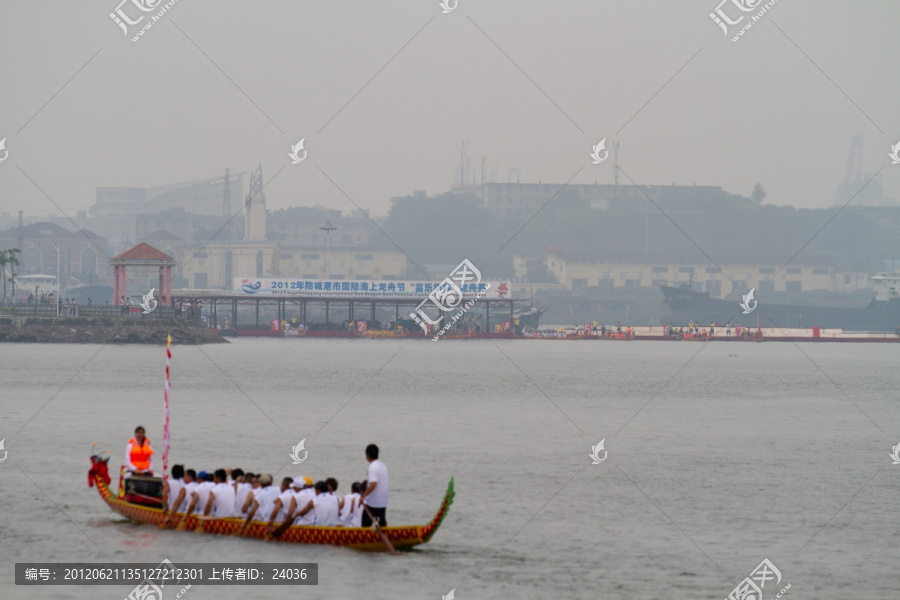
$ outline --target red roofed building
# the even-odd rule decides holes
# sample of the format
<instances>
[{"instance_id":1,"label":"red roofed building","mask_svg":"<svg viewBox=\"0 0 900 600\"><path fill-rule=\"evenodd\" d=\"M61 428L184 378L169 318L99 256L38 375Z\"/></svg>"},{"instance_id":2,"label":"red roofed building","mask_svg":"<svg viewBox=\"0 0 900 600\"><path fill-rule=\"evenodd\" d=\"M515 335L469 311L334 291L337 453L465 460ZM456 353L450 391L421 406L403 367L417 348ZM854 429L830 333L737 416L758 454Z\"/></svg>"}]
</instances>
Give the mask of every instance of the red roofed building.
<instances>
[{"instance_id":1,"label":"red roofed building","mask_svg":"<svg viewBox=\"0 0 900 600\"><path fill-rule=\"evenodd\" d=\"M172 269L176 264L175 259L146 243L142 243L112 258L109 263L114 269L114 305L119 305L123 303L126 296L127 267L141 268L154 267L159 268L159 292L160 304L164 306L170 306Z\"/></svg>"}]
</instances>

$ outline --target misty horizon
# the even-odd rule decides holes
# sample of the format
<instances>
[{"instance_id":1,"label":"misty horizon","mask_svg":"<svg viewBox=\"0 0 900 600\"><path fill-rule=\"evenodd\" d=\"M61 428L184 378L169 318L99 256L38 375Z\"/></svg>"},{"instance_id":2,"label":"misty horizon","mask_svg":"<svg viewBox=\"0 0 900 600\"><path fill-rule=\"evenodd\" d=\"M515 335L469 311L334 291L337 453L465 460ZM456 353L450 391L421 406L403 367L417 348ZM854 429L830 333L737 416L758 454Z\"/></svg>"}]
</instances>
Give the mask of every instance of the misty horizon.
<instances>
[{"instance_id":1,"label":"misty horizon","mask_svg":"<svg viewBox=\"0 0 900 600\"><path fill-rule=\"evenodd\" d=\"M462 2L456 11L442 16L438 3L362 3L351 8L274 2L249 10L231 1L210 7L180 1L134 44L107 15L115 6L97 2L92 8L62 4L34 19L29 5L5 5L0 32L5 56L30 56L28 61L4 60L2 74L8 92L0 102L0 132L10 156L0 168L2 211L40 217L56 212L70 216L93 205L97 187L149 187L263 168L269 209L318 204L350 213L357 205L380 217L388 214L391 198L422 190L434 197L459 181L459 140L468 140L470 182L480 183L484 159L485 180L557 183L614 183L612 159L593 166L588 153L604 137L607 150L619 141L620 185L702 185L749 197L757 182L768 192L764 203L809 208L834 207L836 187L844 182L852 136L861 132L865 139L859 171L864 180L876 172L887 200L900 198L900 174L887 156L900 131L889 115L900 100L900 87L883 85L898 58L877 41L892 38L887 2L852 7L836 2L817 3L815 12L780 1L735 44L710 20L711 2L675 6L661 2L630 6L571 5L565 12L517 3L473 5ZM851 50L808 33L837 26L856 41ZM288 152L302 138L309 156L302 164L292 165Z\"/></svg>"}]
</instances>

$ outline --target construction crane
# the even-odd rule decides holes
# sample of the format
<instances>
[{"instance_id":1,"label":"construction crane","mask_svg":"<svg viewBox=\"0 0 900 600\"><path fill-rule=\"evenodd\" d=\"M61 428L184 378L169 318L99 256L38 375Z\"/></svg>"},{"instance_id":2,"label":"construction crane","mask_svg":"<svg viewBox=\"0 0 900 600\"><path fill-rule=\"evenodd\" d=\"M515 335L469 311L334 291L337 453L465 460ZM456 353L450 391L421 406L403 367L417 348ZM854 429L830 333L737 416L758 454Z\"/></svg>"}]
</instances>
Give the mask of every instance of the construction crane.
<instances>
[{"instance_id":1,"label":"construction crane","mask_svg":"<svg viewBox=\"0 0 900 600\"><path fill-rule=\"evenodd\" d=\"M884 193L882 183L876 178L871 180L871 174L863 171L862 164L864 144L864 137L862 133L855 133L851 140L851 146L848 156L844 181L837 186L834 202L835 206L842 206L852 200L856 206L882 206L884 202Z\"/></svg>"}]
</instances>

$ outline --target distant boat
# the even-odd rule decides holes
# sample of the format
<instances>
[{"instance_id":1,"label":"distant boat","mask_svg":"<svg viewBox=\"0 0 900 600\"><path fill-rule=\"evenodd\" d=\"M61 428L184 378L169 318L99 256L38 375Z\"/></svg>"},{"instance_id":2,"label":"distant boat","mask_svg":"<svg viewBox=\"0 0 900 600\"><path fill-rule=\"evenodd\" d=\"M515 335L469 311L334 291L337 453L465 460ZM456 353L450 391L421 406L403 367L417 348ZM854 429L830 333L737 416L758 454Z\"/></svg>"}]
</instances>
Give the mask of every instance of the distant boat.
<instances>
[{"instance_id":1,"label":"distant boat","mask_svg":"<svg viewBox=\"0 0 900 600\"><path fill-rule=\"evenodd\" d=\"M875 295L867 306L858 308L845 308L776 304L767 303L764 297L757 297L757 307L750 314L744 314L738 302L710 298L709 293L696 291L688 283L678 287L660 285L664 298L664 303L672 311L661 319L662 324L684 325L691 320L702 327L711 322L717 322L722 326L728 323L748 327L766 327L840 329L847 331L876 332L897 332L900 322L900 275L880 273L872 277Z\"/></svg>"},{"instance_id":2,"label":"distant boat","mask_svg":"<svg viewBox=\"0 0 900 600\"><path fill-rule=\"evenodd\" d=\"M522 328L538 329L541 316L546 310L532 306L529 310L514 314L514 318L519 320L519 327Z\"/></svg>"}]
</instances>

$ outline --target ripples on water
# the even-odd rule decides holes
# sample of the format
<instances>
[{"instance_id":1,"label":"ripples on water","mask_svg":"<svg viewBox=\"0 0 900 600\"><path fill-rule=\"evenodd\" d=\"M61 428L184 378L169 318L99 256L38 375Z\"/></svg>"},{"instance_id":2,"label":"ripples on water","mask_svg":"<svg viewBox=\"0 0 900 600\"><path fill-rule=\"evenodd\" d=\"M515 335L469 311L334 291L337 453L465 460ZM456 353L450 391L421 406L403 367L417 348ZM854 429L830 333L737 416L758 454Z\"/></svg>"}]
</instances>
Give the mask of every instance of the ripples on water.
<instances>
[{"instance_id":1,"label":"ripples on water","mask_svg":"<svg viewBox=\"0 0 900 600\"><path fill-rule=\"evenodd\" d=\"M240 339L229 345L173 348L171 461L199 469L234 466L286 475L336 476L344 487L365 476L364 446L378 442L391 475L390 523L426 523L437 508L450 475L456 476L456 502L432 542L401 558L326 547L302 547L152 529L123 522L86 485L89 449L93 440L113 450L112 471L117 471L133 428L140 422L161 453L163 348L146 346L2 345L2 431L10 458L0 466L0 598L124 598L131 587L15 587L12 574L14 561L278 561L319 562L317 588L193 586L187 598L439 598L456 587L456 598L723 598L767 556L793 586L784 598L887 598L900 591L900 512L896 509L900 472L887 455L900 440L898 404L900 346L871 344L601 342L289 340ZM288 452L303 437L310 456L304 464L291 467ZM594 467L587 453L604 437L610 458ZM51 402L15 434L52 397Z\"/></svg>"}]
</instances>

